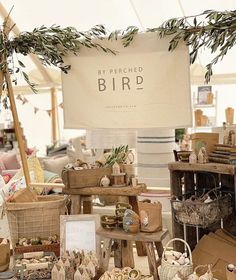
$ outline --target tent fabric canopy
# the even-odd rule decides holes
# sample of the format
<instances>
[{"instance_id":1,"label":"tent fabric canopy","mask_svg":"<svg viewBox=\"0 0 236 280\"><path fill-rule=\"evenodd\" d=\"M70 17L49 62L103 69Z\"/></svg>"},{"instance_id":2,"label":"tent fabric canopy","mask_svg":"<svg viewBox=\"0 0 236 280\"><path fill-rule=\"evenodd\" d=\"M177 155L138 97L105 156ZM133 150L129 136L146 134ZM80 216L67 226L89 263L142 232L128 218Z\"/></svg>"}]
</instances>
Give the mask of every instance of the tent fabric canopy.
<instances>
[{"instance_id":1,"label":"tent fabric canopy","mask_svg":"<svg viewBox=\"0 0 236 280\"><path fill-rule=\"evenodd\" d=\"M97 24L104 24L109 31L120 29L124 29L128 26L137 26L141 31L147 28L156 27L163 23L164 21L173 17L179 17L199 14L206 10L235 10L235 0L218 1L208 0L191 1L185 0L116 0L78 0L64 1L50 0L52 1L43 0L38 2L27 0L15 1L17 0L2 0L1 3L7 12L14 6L10 16L17 25L18 31L30 31L34 28L42 25L49 26L55 24L63 27L68 26L73 26L79 30L87 30ZM231 58L235 54L236 50L231 50L224 60L213 68L213 70L216 76L212 78L211 84L232 83L236 83L236 79L234 63ZM39 84L43 91L48 85L48 88L60 86L60 74L55 74L54 70L54 74L48 73L44 74ZM196 72L196 68L192 68L192 84L204 83L204 71L200 75ZM202 65L206 65L210 60L210 54L204 51L199 56ZM23 58L27 71L33 70L35 66L29 58ZM18 92L28 91L30 88L18 88ZM43 74L41 70L37 64L39 71L38 77ZM19 81L20 86L24 86L24 81ZM4 14L0 13L2 17Z\"/></svg>"}]
</instances>

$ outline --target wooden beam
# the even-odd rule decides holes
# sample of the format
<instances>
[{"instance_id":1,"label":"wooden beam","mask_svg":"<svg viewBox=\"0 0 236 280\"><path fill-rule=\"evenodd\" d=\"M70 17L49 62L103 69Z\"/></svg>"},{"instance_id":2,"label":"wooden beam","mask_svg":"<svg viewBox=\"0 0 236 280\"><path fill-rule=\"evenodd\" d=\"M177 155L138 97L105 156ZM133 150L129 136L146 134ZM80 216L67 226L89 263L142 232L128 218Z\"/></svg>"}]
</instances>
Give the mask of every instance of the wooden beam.
<instances>
[{"instance_id":1,"label":"wooden beam","mask_svg":"<svg viewBox=\"0 0 236 280\"><path fill-rule=\"evenodd\" d=\"M22 166L24 174L26 185L26 187L30 187L30 176L29 171L26 154L25 149L26 148L23 139L22 131L19 124L19 120L16 107L14 96L11 79L10 76L8 69L6 67L6 72L4 73L6 84L7 82L8 95L9 101L10 99L10 104L13 117L15 131L18 142L19 149L22 163Z\"/></svg>"},{"instance_id":2,"label":"wooden beam","mask_svg":"<svg viewBox=\"0 0 236 280\"><path fill-rule=\"evenodd\" d=\"M52 142L55 143L57 142L58 138L58 131L57 126L58 120L57 118L58 114L57 101L56 90L55 88L51 88L51 118L52 136Z\"/></svg>"},{"instance_id":3,"label":"wooden beam","mask_svg":"<svg viewBox=\"0 0 236 280\"><path fill-rule=\"evenodd\" d=\"M26 187L30 188L30 177L27 159L26 154L26 148L25 143L23 140L22 130L20 126L18 115L15 102L14 95L11 78L8 67L7 62L7 57L4 56L6 55L1 55L0 59L2 63L6 62L6 65L4 65L4 70L2 70L2 75L1 73L0 78L1 76L4 82L4 78L7 86L8 97L10 101L10 103L13 119L15 132L18 143L21 159L23 171L25 179ZM11 21L9 16L8 14L4 20L3 30L4 36L8 37L9 33L11 30ZM1 80L0 83L1 85Z\"/></svg>"}]
</instances>

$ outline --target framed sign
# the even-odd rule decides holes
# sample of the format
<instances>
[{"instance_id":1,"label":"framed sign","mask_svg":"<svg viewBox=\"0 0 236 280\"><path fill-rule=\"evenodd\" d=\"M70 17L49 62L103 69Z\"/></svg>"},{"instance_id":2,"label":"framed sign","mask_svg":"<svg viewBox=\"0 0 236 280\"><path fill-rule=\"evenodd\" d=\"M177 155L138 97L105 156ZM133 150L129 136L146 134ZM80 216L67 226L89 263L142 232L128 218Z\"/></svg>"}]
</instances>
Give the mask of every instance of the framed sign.
<instances>
[{"instance_id":1,"label":"framed sign","mask_svg":"<svg viewBox=\"0 0 236 280\"><path fill-rule=\"evenodd\" d=\"M212 104L213 102L213 100L211 96L212 96L212 87L210 86L199 86L198 89L197 104L199 105L203 105Z\"/></svg>"},{"instance_id":2,"label":"framed sign","mask_svg":"<svg viewBox=\"0 0 236 280\"><path fill-rule=\"evenodd\" d=\"M100 251L100 238L96 235L96 231L100 225L100 219L99 215L82 214L80 215L60 215L60 254L62 255L67 251L72 251L76 249L79 250L91 251L95 251L99 257Z\"/></svg>"}]
</instances>

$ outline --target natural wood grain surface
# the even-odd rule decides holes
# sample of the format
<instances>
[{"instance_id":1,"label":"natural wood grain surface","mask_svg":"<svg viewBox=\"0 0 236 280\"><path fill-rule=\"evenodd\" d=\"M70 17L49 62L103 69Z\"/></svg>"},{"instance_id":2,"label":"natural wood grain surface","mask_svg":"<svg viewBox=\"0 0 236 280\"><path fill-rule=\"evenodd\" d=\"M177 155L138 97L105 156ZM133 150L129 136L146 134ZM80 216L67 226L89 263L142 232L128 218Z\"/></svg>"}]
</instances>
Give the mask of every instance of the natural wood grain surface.
<instances>
[{"instance_id":1,"label":"natural wood grain surface","mask_svg":"<svg viewBox=\"0 0 236 280\"><path fill-rule=\"evenodd\" d=\"M154 247L154 243L152 242L146 242L145 245L146 245L146 249L148 258L148 262L149 266L150 274L153 275L154 280L159 280L158 271L158 269L156 257Z\"/></svg>"},{"instance_id":2,"label":"natural wood grain surface","mask_svg":"<svg viewBox=\"0 0 236 280\"><path fill-rule=\"evenodd\" d=\"M133 268L135 267L134 262L133 249L133 245L132 241L122 240L121 241L121 253L122 267L129 267Z\"/></svg>"},{"instance_id":3,"label":"natural wood grain surface","mask_svg":"<svg viewBox=\"0 0 236 280\"><path fill-rule=\"evenodd\" d=\"M75 196L76 195L73 195L70 197L71 201L71 214L73 215L80 214L81 212L81 199L79 195Z\"/></svg>"},{"instance_id":4,"label":"natural wood grain surface","mask_svg":"<svg viewBox=\"0 0 236 280\"><path fill-rule=\"evenodd\" d=\"M89 187L74 189L69 189L65 188L63 189L63 193L68 194L89 195L99 195L118 196L136 196L141 194L142 193L146 192L146 185L144 184L140 184L136 187L129 186L123 187Z\"/></svg>"},{"instance_id":5,"label":"natural wood grain surface","mask_svg":"<svg viewBox=\"0 0 236 280\"><path fill-rule=\"evenodd\" d=\"M103 273L108 270L109 260L110 259L111 249L112 239L108 238L104 238L103 242L103 246L101 251L100 264L100 268L102 273Z\"/></svg>"},{"instance_id":6,"label":"natural wood grain surface","mask_svg":"<svg viewBox=\"0 0 236 280\"><path fill-rule=\"evenodd\" d=\"M167 229L163 229L162 231L152 233L148 233L140 232L136 234L133 234L127 233L121 229L105 230L107 229L99 228L96 233L101 236L104 237L121 240L141 241L144 242L158 242L163 240L168 233L168 231Z\"/></svg>"},{"instance_id":7,"label":"natural wood grain surface","mask_svg":"<svg viewBox=\"0 0 236 280\"><path fill-rule=\"evenodd\" d=\"M168 167L171 172L172 170L179 171L187 171L210 172L217 173L234 175L236 171L236 166L234 165L223 164L217 163L212 163L198 164L200 163L193 164L181 162L173 162L168 164Z\"/></svg>"},{"instance_id":8,"label":"natural wood grain surface","mask_svg":"<svg viewBox=\"0 0 236 280\"><path fill-rule=\"evenodd\" d=\"M138 199L137 196L129 196L129 203L132 207L132 210L139 215ZM146 249L143 243L138 241L136 241L136 247L138 256L146 256Z\"/></svg>"}]
</instances>

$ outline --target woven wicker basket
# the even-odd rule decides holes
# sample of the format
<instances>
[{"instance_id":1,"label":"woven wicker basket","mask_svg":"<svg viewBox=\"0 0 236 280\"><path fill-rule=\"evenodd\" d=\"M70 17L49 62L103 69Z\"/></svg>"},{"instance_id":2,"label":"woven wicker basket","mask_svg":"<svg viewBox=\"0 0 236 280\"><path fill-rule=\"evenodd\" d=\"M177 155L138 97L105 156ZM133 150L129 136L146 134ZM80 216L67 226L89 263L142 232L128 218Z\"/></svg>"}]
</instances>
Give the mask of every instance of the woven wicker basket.
<instances>
[{"instance_id":1,"label":"woven wicker basket","mask_svg":"<svg viewBox=\"0 0 236 280\"><path fill-rule=\"evenodd\" d=\"M193 270L192 255L191 250L187 242L179 238L175 238L173 239L172 239L167 243L164 251L162 257L161 264L160 268L159 273L160 280L172 280L176 273L179 271L185 278L193 272ZM168 248L169 244L175 241L178 241L183 242L186 246L187 247L190 261L190 264L186 265L174 265L169 263L165 260L165 256L166 248Z\"/></svg>"},{"instance_id":2,"label":"woven wicker basket","mask_svg":"<svg viewBox=\"0 0 236 280\"><path fill-rule=\"evenodd\" d=\"M6 203L6 210L9 226L12 244L14 248L20 238L32 238L39 237L47 239L49 236L57 234L59 237L60 231L60 215L64 215L66 211L66 206L67 196L55 196L38 196L39 201L31 203L12 203L10 202Z\"/></svg>"},{"instance_id":3,"label":"woven wicker basket","mask_svg":"<svg viewBox=\"0 0 236 280\"><path fill-rule=\"evenodd\" d=\"M179 197L180 200L171 199L172 212L176 221L182 224L186 224L192 226L197 226L205 228L217 222L221 219L231 214L232 212L232 207L231 194L227 193L223 193L219 188L214 188L204 194L204 196L212 192L214 193L214 199L210 202L206 203L203 201L197 200L195 192L185 194Z\"/></svg>"}]
</instances>

